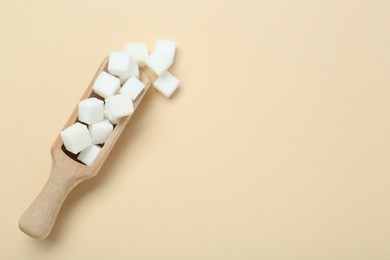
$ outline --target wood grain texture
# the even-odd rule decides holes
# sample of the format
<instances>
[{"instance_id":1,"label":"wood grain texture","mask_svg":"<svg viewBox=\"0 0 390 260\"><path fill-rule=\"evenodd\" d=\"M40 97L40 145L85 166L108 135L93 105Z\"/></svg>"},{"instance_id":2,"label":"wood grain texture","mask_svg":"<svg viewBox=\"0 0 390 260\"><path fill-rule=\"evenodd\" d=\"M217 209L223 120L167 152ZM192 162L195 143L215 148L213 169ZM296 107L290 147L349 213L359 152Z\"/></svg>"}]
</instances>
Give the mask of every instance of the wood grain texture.
<instances>
[{"instance_id":1,"label":"wood grain texture","mask_svg":"<svg viewBox=\"0 0 390 260\"><path fill-rule=\"evenodd\" d=\"M59 134L51 148L52 166L50 175L46 184L38 196L20 218L19 227L23 232L32 237L38 239L44 239L50 234L61 207L67 196L75 186L81 182L97 175L97 174L131 117L131 115L124 118L117 124L107 140L93 165L87 166L75 160L76 156L70 156L66 154L62 148L63 143ZM93 84L98 75L103 71L107 72L108 56L103 61L80 100L85 99L89 97L96 96L93 92ZM140 79L145 84L145 88L140 94L134 102L134 111L137 108L150 86L151 82L149 78L146 74L141 72ZM63 127L63 130L77 121L78 110L77 105Z\"/></svg>"}]
</instances>

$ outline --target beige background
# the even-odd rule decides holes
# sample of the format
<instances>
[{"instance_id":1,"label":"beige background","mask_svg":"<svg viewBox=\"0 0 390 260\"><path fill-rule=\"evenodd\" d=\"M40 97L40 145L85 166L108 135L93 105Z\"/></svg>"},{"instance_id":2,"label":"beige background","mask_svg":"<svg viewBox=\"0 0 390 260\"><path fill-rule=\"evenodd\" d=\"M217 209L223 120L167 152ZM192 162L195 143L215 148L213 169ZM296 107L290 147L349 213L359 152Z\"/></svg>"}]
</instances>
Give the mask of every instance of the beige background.
<instances>
[{"instance_id":1,"label":"beige background","mask_svg":"<svg viewBox=\"0 0 390 260\"><path fill-rule=\"evenodd\" d=\"M0 259L333 259L390 259L390 72L390 3L386 1L324 1L236 1L210 0L186 1L175 0L159 1L36 1L0 0L0 46L1 126L0 201L2 209L0 227ZM18 230L17 223L20 216L42 188L48 176L51 162L49 148L105 55L131 41L143 41L152 51L155 39L159 37L176 40L178 45L177 60L170 71L181 80L181 89L169 101L153 89L147 96L97 177L78 186L65 203L51 237L44 241L35 241Z\"/></svg>"}]
</instances>

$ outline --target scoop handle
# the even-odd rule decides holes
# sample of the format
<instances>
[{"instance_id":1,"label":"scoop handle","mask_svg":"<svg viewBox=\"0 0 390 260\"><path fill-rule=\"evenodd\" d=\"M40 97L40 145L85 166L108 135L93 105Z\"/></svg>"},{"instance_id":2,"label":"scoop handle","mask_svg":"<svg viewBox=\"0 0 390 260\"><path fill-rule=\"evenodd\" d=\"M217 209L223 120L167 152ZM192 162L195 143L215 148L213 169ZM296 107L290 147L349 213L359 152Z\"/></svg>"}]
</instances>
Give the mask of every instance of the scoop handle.
<instances>
[{"instance_id":1,"label":"scoop handle","mask_svg":"<svg viewBox=\"0 0 390 260\"><path fill-rule=\"evenodd\" d=\"M22 215L19 221L19 227L23 232L32 237L38 239L44 239L50 234L62 205L67 196L74 187L81 182L81 180L64 178L64 176L60 173L55 164L53 164L52 170L47 182L37 197Z\"/></svg>"}]
</instances>

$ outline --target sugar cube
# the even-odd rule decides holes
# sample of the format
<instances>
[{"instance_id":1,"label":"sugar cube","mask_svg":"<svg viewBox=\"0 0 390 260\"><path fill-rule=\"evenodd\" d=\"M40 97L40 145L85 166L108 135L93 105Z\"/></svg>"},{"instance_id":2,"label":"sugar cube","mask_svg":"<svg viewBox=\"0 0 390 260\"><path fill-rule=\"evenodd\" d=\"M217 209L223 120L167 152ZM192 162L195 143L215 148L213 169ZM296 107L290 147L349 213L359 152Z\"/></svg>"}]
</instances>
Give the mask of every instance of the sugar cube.
<instances>
[{"instance_id":1,"label":"sugar cube","mask_svg":"<svg viewBox=\"0 0 390 260\"><path fill-rule=\"evenodd\" d=\"M120 80L117 78L104 71L100 73L100 74L96 79L94 83L93 88L94 92L101 96L101 97L105 98L112 95L116 94L120 87Z\"/></svg>"},{"instance_id":2,"label":"sugar cube","mask_svg":"<svg viewBox=\"0 0 390 260\"><path fill-rule=\"evenodd\" d=\"M118 95L111 96L109 97L105 100L109 111L114 118L118 118L130 115L134 112L133 104L130 96L125 94L116 94Z\"/></svg>"},{"instance_id":3,"label":"sugar cube","mask_svg":"<svg viewBox=\"0 0 390 260\"><path fill-rule=\"evenodd\" d=\"M167 56L173 60L174 60L176 48L176 42L168 40L162 39L157 39L155 47L155 49L158 49L165 53Z\"/></svg>"},{"instance_id":4,"label":"sugar cube","mask_svg":"<svg viewBox=\"0 0 390 260\"><path fill-rule=\"evenodd\" d=\"M153 84L155 88L165 96L168 98L174 93L179 86L180 82L179 80L170 73L167 71L159 77Z\"/></svg>"},{"instance_id":5,"label":"sugar cube","mask_svg":"<svg viewBox=\"0 0 390 260\"><path fill-rule=\"evenodd\" d=\"M151 69L159 76L160 76L172 65L173 61L172 59L168 57L165 53L158 49L155 49L146 60L145 62L147 66Z\"/></svg>"},{"instance_id":6,"label":"sugar cube","mask_svg":"<svg viewBox=\"0 0 390 260\"><path fill-rule=\"evenodd\" d=\"M109 120L113 125L115 125L119 123L121 118L117 118L113 117L109 110L107 106L107 104L105 104L104 110L104 114L105 118Z\"/></svg>"},{"instance_id":7,"label":"sugar cube","mask_svg":"<svg viewBox=\"0 0 390 260\"><path fill-rule=\"evenodd\" d=\"M81 151L77 158L79 160L88 166L92 166L95 161L102 148L98 146L93 144Z\"/></svg>"},{"instance_id":8,"label":"sugar cube","mask_svg":"<svg viewBox=\"0 0 390 260\"><path fill-rule=\"evenodd\" d=\"M143 67L145 65L145 61L148 56L148 52L147 47L144 43L140 43L134 42L133 43L129 43L124 46L123 51L130 53L130 54L133 59L133 60L137 62L139 67Z\"/></svg>"},{"instance_id":9,"label":"sugar cube","mask_svg":"<svg viewBox=\"0 0 390 260\"><path fill-rule=\"evenodd\" d=\"M62 131L61 131L60 135L64 144L65 148L70 152L74 154L76 154L92 144L91 138L88 129L85 125L78 122L75 123Z\"/></svg>"},{"instance_id":10,"label":"sugar cube","mask_svg":"<svg viewBox=\"0 0 390 260\"><path fill-rule=\"evenodd\" d=\"M123 84L131 77L134 76L138 78L139 78L139 69L137 64L134 60L132 63L132 65L130 71L127 72L129 73L124 74L119 76L120 80L120 83Z\"/></svg>"},{"instance_id":11,"label":"sugar cube","mask_svg":"<svg viewBox=\"0 0 390 260\"><path fill-rule=\"evenodd\" d=\"M93 144L101 144L105 143L109 136L113 130L113 125L108 121L110 120L106 119L99 122L92 124L89 126L89 130Z\"/></svg>"},{"instance_id":12,"label":"sugar cube","mask_svg":"<svg viewBox=\"0 0 390 260\"><path fill-rule=\"evenodd\" d=\"M119 92L119 93L124 94L128 94L131 98L134 101L140 93L144 88L145 86L140 80L133 76L129 79L126 82L122 87Z\"/></svg>"},{"instance_id":13,"label":"sugar cube","mask_svg":"<svg viewBox=\"0 0 390 260\"><path fill-rule=\"evenodd\" d=\"M110 53L108 64L108 69L109 73L113 75L118 76L124 75L130 71L132 63L133 62L131 57L129 53L125 52L120 52L114 51Z\"/></svg>"},{"instance_id":14,"label":"sugar cube","mask_svg":"<svg viewBox=\"0 0 390 260\"><path fill-rule=\"evenodd\" d=\"M78 117L79 121L89 124L92 124L96 122L100 121L104 119L104 103L103 101L96 98L89 98L79 102L78 107Z\"/></svg>"},{"instance_id":15,"label":"sugar cube","mask_svg":"<svg viewBox=\"0 0 390 260\"><path fill-rule=\"evenodd\" d=\"M135 77L139 78L140 74L139 73L139 69L138 65L134 60L133 63L131 67L130 73L130 77L129 78L133 76L135 76Z\"/></svg>"}]
</instances>

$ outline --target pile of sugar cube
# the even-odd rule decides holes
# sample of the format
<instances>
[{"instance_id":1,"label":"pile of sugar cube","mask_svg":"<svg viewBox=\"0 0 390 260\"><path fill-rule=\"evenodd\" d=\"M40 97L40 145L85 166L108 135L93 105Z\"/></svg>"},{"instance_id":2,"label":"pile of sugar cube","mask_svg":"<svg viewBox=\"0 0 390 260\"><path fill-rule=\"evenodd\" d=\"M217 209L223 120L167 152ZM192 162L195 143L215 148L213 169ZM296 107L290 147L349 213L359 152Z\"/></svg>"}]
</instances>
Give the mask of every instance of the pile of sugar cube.
<instances>
[{"instance_id":1,"label":"pile of sugar cube","mask_svg":"<svg viewBox=\"0 0 390 260\"><path fill-rule=\"evenodd\" d=\"M80 101L78 105L78 121L61 132L60 134L66 150L77 155L77 159L88 166L93 165L101 150L104 144L108 139L115 127L123 117L130 116L134 111L133 103L146 86L139 79L139 68L146 65L158 76L157 80L153 82L153 86L165 96L169 98L176 90L179 86L179 80L171 74L168 70L173 63L176 50L176 43L170 40L158 39L154 51L149 55L148 50L146 45L142 43L130 43L126 44L122 51L115 51L111 52L108 62L108 72L102 71L98 76L93 85L93 91L99 96L98 98L92 97Z\"/></svg>"}]
</instances>

